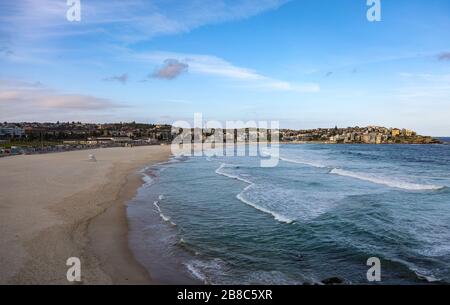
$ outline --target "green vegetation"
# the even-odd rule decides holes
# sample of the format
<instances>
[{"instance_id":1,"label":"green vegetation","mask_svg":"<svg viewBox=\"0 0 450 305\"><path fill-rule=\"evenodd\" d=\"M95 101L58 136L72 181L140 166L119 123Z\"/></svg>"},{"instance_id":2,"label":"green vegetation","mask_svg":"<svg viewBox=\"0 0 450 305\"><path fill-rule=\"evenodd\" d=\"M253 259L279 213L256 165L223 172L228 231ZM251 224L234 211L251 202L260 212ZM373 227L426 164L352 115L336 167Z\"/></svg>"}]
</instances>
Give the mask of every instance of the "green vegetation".
<instances>
[{"instance_id":1,"label":"green vegetation","mask_svg":"<svg viewBox=\"0 0 450 305\"><path fill-rule=\"evenodd\" d=\"M23 140L13 139L15 140L7 140L3 142L0 142L0 148L9 149L14 146L17 147L46 147L50 146L61 145L63 141L42 141L42 142L37 140L29 141L25 139Z\"/></svg>"}]
</instances>

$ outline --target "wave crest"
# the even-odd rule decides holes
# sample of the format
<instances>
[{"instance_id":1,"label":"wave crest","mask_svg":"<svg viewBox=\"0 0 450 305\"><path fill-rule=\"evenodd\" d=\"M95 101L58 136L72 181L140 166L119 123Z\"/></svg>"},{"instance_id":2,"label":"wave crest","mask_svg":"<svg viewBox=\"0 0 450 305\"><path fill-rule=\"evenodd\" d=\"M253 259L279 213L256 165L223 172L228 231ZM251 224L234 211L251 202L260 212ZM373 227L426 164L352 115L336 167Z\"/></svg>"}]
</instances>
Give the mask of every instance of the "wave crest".
<instances>
[{"instance_id":1,"label":"wave crest","mask_svg":"<svg viewBox=\"0 0 450 305\"><path fill-rule=\"evenodd\" d=\"M244 196L245 192L246 192L254 186L254 183L237 175L234 175L223 172L223 167L224 169L227 165L223 162L220 167L216 170L216 174L224 176L229 178L238 180L246 183L249 184L243 191L236 196L237 199L246 204L262 212L272 215L277 221L289 224L293 222L293 220L286 217L268 209L254 203L249 200L245 199Z\"/></svg>"},{"instance_id":2,"label":"wave crest","mask_svg":"<svg viewBox=\"0 0 450 305\"><path fill-rule=\"evenodd\" d=\"M280 157L280 160L290 163L299 164L310 166L318 168L325 168L328 167L322 164L311 161L301 160L296 160L283 157Z\"/></svg>"},{"instance_id":3,"label":"wave crest","mask_svg":"<svg viewBox=\"0 0 450 305\"><path fill-rule=\"evenodd\" d=\"M399 180L396 180L364 173L356 172L336 168L331 170L330 174L333 174L341 176L349 177L381 185L384 185L393 188L408 190L413 190L417 191L426 190L437 190L444 189L445 186L434 185L420 184L407 182Z\"/></svg>"}]
</instances>

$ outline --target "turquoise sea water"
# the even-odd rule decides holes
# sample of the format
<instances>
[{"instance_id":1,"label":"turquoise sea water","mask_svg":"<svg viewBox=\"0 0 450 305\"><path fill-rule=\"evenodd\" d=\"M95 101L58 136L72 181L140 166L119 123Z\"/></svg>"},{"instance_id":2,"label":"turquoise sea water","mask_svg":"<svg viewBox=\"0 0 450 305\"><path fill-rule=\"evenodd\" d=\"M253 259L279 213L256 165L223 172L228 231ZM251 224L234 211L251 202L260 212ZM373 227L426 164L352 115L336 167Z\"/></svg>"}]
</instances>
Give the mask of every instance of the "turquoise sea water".
<instances>
[{"instance_id":1,"label":"turquoise sea water","mask_svg":"<svg viewBox=\"0 0 450 305\"><path fill-rule=\"evenodd\" d=\"M450 281L450 145L342 145L307 144L303 145L281 145L279 165L273 168L261 168L258 157L202 157L176 158L145 170L146 182L128 208L131 229L130 244L137 258L149 271L156 281L172 284L206 283L215 284L292 284L315 283L329 277L339 277L347 283L366 283L367 262L368 257L377 257L381 259L382 284L414 284Z\"/></svg>"}]
</instances>

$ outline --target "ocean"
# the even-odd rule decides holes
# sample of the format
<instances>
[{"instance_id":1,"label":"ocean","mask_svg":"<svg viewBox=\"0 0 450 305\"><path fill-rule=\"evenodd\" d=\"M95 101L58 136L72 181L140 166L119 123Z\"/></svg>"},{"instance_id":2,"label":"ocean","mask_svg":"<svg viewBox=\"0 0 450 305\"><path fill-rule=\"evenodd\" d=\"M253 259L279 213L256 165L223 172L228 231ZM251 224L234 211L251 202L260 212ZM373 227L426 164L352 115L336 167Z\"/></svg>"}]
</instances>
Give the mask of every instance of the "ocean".
<instances>
[{"instance_id":1,"label":"ocean","mask_svg":"<svg viewBox=\"0 0 450 305\"><path fill-rule=\"evenodd\" d=\"M444 143L449 144L450 144L450 137L437 137L437 139Z\"/></svg>"},{"instance_id":2,"label":"ocean","mask_svg":"<svg viewBox=\"0 0 450 305\"><path fill-rule=\"evenodd\" d=\"M280 146L280 163L274 168L261 168L259 157L194 157L174 158L169 161L143 170L145 182L127 208L130 225L130 245L137 259L157 282L169 284L313 284L335 276L350 284L367 284L367 258L378 257L381 262L381 284L405 284L450 283L450 145L363 145L289 144Z\"/></svg>"}]
</instances>

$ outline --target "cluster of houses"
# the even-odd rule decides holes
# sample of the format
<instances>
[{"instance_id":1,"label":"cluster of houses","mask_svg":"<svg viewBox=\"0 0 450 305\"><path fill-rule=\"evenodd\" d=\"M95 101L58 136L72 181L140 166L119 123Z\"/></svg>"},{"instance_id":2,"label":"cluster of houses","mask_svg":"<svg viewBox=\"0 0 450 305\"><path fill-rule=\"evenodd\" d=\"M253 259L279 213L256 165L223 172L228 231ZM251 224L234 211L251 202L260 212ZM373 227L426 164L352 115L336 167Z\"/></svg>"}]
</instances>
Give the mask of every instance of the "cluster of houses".
<instances>
[{"instance_id":1,"label":"cluster of houses","mask_svg":"<svg viewBox=\"0 0 450 305\"><path fill-rule=\"evenodd\" d=\"M439 143L439 141L431 137L418 135L416 132L406 129L390 128L375 126L370 126L366 127L328 128L323 128L308 130L281 130L281 137L283 142L319 142L336 144L341 143L349 144L353 143L372 144L428 144Z\"/></svg>"},{"instance_id":2,"label":"cluster of houses","mask_svg":"<svg viewBox=\"0 0 450 305\"><path fill-rule=\"evenodd\" d=\"M76 122L38 123L16 123L12 124L6 123L0 123L0 139L16 139L25 138L29 140L37 139L38 140L43 139L47 141L60 140L85 140L88 138L98 138L102 137L109 138L123 138L127 137L131 139L140 139L144 138L162 141L170 141L171 137L171 125L142 124L136 123L98 124L93 124Z\"/></svg>"},{"instance_id":3,"label":"cluster of houses","mask_svg":"<svg viewBox=\"0 0 450 305\"><path fill-rule=\"evenodd\" d=\"M182 129L173 129L171 125L142 124L138 123L90 124L77 122L37 123L11 123L0 123L0 156L15 154L23 154L64 151L78 149L86 149L104 147L153 145L163 143L169 143L181 133ZM271 141L272 137L279 138L280 142L315 142L335 144L349 144L353 143L374 144L431 144L440 142L432 137L422 136L411 130L373 126L368 127L322 128L307 130L291 130L287 129L279 130L251 129L239 130L222 130L224 140L239 142ZM211 135L211 131L198 130L196 134L201 134L204 141ZM194 141L195 129L186 141Z\"/></svg>"},{"instance_id":4,"label":"cluster of houses","mask_svg":"<svg viewBox=\"0 0 450 305\"><path fill-rule=\"evenodd\" d=\"M76 122L38 123L12 123L0 123L0 157L9 155L43 153L82 149L87 149L105 147L153 145L166 142L172 141L172 127L168 125L129 123L105 124L92 124Z\"/></svg>"},{"instance_id":5,"label":"cluster of houses","mask_svg":"<svg viewBox=\"0 0 450 305\"><path fill-rule=\"evenodd\" d=\"M166 141L170 140L171 129L171 125L143 124L135 123L97 124L93 124L77 122L58 122L56 123L18 123L12 124L4 123L0 123L0 129L10 130L15 128L16 132L10 133L4 132L3 136L23 137L24 136L28 139L43 138L46 140L59 140L63 139L72 140L77 139L84 140L90 137L128 137L133 139L138 138L151 138L162 141ZM0 132L0 138L2 135Z\"/></svg>"},{"instance_id":6,"label":"cluster of houses","mask_svg":"<svg viewBox=\"0 0 450 305\"><path fill-rule=\"evenodd\" d=\"M6 125L0 124L0 139L11 138L21 138L25 136L25 130L15 125L11 125L5 124Z\"/></svg>"},{"instance_id":7,"label":"cluster of houses","mask_svg":"<svg viewBox=\"0 0 450 305\"><path fill-rule=\"evenodd\" d=\"M428 136L422 136L411 130L407 129L390 128L375 126L369 126L367 127L327 128L322 128L307 130L291 130L287 129L277 130L254 129L228 130L224 131L224 139L226 136L227 142L234 138L234 142L244 142L271 141L278 138L281 143L300 143L311 142L333 144L433 144L440 143L440 141ZM203 140L209 135L204 133Z\"/></svg>"}]
</instances>

